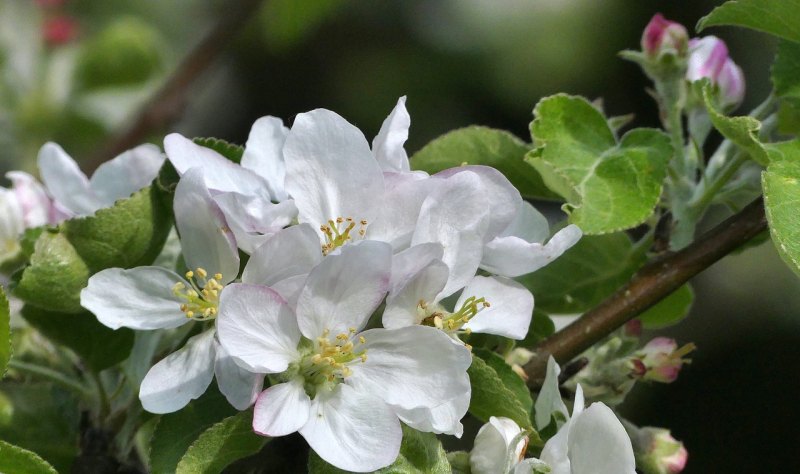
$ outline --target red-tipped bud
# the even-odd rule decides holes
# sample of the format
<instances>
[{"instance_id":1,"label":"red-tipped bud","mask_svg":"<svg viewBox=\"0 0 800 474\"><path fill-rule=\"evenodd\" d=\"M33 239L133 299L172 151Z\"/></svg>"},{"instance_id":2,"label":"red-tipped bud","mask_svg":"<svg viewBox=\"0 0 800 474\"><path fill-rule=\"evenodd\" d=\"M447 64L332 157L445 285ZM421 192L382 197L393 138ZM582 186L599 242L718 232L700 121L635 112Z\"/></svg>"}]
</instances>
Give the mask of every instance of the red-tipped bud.
<instances>
[{"instance_id":1,"label":"red-tipped bud","mask_svg":"<svg viewBox=\"0 0 800 474\"><path fill-rule=\"evenodd\" d=\"M641 41L642 49L647 56L651 58L656 58L663 54L667 53L675 55L685 55L687 51L687 47L689 39L687 31L685 27L679 23L667 20L659 13L654 16L645 28Z\"/></svg>"},{"instance_id":2,"label":"red-tipped bud","mask_svg":"<svg viewBox=\"0 0 800 474\"><path fill-rule=\"evenodd\" d=\"M695 81L705 78L710 79L713 84L716 84L719 76L726 62L729 58L728 53L728 49L724 41L714 36L707 36L702 38L694 38L689 43L689 55L688 66L686 77L689 81Z\"/></svg>"},{"instance_id":3,"label":"red-tipped bud","mask_svg":"<svg viewBox=\"0 0 800 474\"><path fill-rule=\"evenodd\" d=\"M53 46L63 45L71 41L77 36L78 30L78 23L73 19L64 15L60 15L45 20L43 27L43 34L46 44Z\"/></svg>"},{"instance_id":4,"label":"red-tipped bud","mask_svg":"<svg viewBox=\"0 0 800 474\"><path fill-rule=\"evenodd\" d=\"M676 342L672 339L659 337L652 340L630 360L630 375L635 378L664 383L670 383L676 380L683 365L691 360L682 358L694 350L695 346L691 343L678 348Z\"/></svg>"},{"instance_id":5,"label":"red-tipped bud","mask_svg":"<svg viewBox=\"0 0 800 474\"><path fill-rule=\"evenodd\" d=\"M687 463L688 453L682 442L673 438L667 429L651 427L645 427L638 430L637 449L637 464L641 464L646 472L657 474L677 474L683 471Z\"/></svg>"}]
</instances>

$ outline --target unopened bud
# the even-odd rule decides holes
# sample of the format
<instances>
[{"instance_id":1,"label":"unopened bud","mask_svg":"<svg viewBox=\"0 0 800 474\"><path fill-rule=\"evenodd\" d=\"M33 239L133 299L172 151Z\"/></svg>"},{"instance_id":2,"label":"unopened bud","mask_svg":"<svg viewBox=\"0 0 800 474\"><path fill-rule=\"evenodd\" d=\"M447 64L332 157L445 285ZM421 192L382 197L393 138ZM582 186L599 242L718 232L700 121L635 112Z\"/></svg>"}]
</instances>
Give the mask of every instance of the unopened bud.
<instances>
[{"instance_id":1,"label":"unopened bud","mask_svg":"<svg viewBox=\"0 0 800 474\"><path fill-rule=\"evenodd\" d=\"M688 453L682 442L673 438L667 429L651 427L645 427L638 430L638 438L635 444L637 467L647 474L676 474L682 472L687 463Z\"/></svg>"},{"instance_id":2,"label":"unopened bud","mask_svg":"<svg viewBox=\"0 0 800 474\"><path fill-rule=\"evenodd\" d=\"M724 110L732 110L739 106L744 98L745 90L745 81L742 69L729 58L725 63L718 77L717 82L719 89L719 95L720 107Z\"/></svg>"},{"instance_id":3,"label":"unopened bud","mask_svg":"<svg viewBox=\"0 0 800 474\"><path fill-rule=\"evenodd\" d=\"M683 365L691 361L682 357L695 350L694 344L687 344L679 348L673 339L659 337L653 339L630 360L630 375L635 378L663 383L670 383L676 380Z\"/></svg>"},{"instance_id":4,"label":"unopened bud","mask_svg":"<svg viewBox=\"0 0 800 474\"><path fill-rule=\"evenodd\" d=\"M687 52L689 38L686 28L681 24L666 19L659 13L652 18L645 29L641 40L642 50L649 58L653 59L665 54L671 54L677 56L685 56Z\"/></svg>"},{"instance_id":5,"label":"unopened bud","mask_svg":"<svg viewBox=\"0 0 800 474\"><path fill-rule=\"evenodd\" d=\"M728 49L724 41L714 36L707 36L702 38L694 38L689 43L689 55L688 66L686 77L689 81L696 81L705 78L711 79L712 84L716 84L723 67L728 59Z\"/></svg>"}]
</instances>

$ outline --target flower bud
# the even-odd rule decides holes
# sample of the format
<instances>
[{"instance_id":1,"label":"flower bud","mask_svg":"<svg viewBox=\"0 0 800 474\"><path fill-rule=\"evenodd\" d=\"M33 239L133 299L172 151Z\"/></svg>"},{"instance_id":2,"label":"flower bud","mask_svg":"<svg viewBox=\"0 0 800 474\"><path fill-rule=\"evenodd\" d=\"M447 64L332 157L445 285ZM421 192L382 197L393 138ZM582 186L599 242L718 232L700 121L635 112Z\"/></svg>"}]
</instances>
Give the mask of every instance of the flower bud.
<instances>
[{"instance_id":1,"label":"flower bud","mask_svg":"<svg viewBox=\"0 0 800 474\"><path fill-rule=\"evenodd\" d=\"M745 82L743 73L740 67L729 58L723 66L718 77L717 82L719 89L719 95L720 107L724 110L732 110L739 106L744 98L745 88Z\"/></svg>"},{"instance_id":2,"label":"flower bud","mask_svg":"<svg viewBox=\"0 0 800 474\"><path fill-rule=\"evenodd\" d=\"M659 13L654 16L648 24L645 29L641 40L642 50L649 58L656 58L664 54L672 54L678 56L683 56L687 53L688 41L688 34L686 28L679 23L667 20Z\"/></svg>"},{"instance_id":3,"label":"flower bud","mask_svg":"<svg viewBox=\"0 0 800 474\"><path fill-rule=\"evenodd\" d=\"M58 46L66 44L76 38L78 31L78 23L71 17L64 15L59 15L45 20L42 27L44 40L47 45L52 46Z\"/></svg>"},{"instance_id":4,"label":"flower bud","mask_svg":"<svg viewBox=\"0 0 800 474\"><path fill-rule=\"evenodd\" d=\"M42 185L32 176L26 173L17 171L7 173L7 178L12 182L12 186L11 190L20 213L25 228L30 228L37 227L48 224L58 224L57 220L56 213L51 200L46 193Z\"/></svg>"},{"instance_id":5,"label":"flower bud","mask_svg":"<svg viewBox=\"0 0 800 474\"><path fill-rule=\"evenodd\" d=\"M690 81L696 81L706 77L711 80L712 84L716 84L723 67L728 59L728 49L724 41L714 36L707 36L702 38L694 38L689 43L689 51L688 68L686 74L686 78Z\"/></svg>"},{"instance_id":6,"label":"flower bud","mask_svg":"<svg viewBox=\"0 0 800 474\"><path fill-rule=\"evenodd\" d=\"M683 364L691 361L682 357L695 349L694 344L687 344L679 348L673 339L659 337L653 339L630 360L631 374L634 378L664 383L670 383L676 380Z\"/></svg>"},{"instance_id":7,"label":"flower bud","mask_svg":"<svg viewBox=\"0 0 800 474\"><path fill-rule=\"evenodd\" d=\"M634 444L637 466L644 472L650 474L676 474L682 472L687 462L688 453L682 442L673 438L667 429L651 427L644 427L638 430Z\"/></svg>"}]
</instances>

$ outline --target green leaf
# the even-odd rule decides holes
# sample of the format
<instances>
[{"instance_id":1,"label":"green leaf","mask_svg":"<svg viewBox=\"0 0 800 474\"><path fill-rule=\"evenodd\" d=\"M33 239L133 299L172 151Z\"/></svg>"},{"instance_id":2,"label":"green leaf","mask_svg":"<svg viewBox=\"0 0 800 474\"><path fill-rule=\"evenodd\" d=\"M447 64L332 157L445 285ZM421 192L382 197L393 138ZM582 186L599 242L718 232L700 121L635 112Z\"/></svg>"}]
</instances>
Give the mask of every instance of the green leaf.
<instances>
[{"instance_id":1,"label":"green leaf","mask_svg":"<svg viewBox=\"0 0 800 474\"><path fill-rule=\"evenodd\" d=\"M773 161L762 175L766 213L773 241L780 255L790 268L800 275L800 221L797 217L800 206L800 161Z\"/></svg>"},{"instance_id":2,"label":"green leaf","mask_svg":"<svg viewBox=\"0 0 800 474\"><path fill-rule=\"evenodd\" d=\"M377 474L450 474L452 471L445 452L441 444L435 435L431 433L423 433L402 424L403 438L399 455L396 461L387 467L374 471ZM312 449L309 453L308 474L344 474L350 472L335 467L322 460Z\"/></svg>"},{"instance_id":3,"label":"green leaf","mask_svg":"<svg viewBox=\"0 0 800 474\"><path fill-rule=\"evenodd\" d=\"M765 149L759 138L759 134L761 127L761 122L750 116L729 117L722 114L714 108L712 88L707 82L703 88L703 96L711 121L714 126L724 137L728 139L748 154L754 160L760 164L766 166L769 160Z\"/></svg>"},{"instance_id":4,"label":"green leaf","mask_svg":"<svg viewBox=\"0 0 800 474\"><path fill-rule=\"evenodd\" d=\"M653 306L638 317L645 329L658 329L674 325L679 322L687 316L692 304L694 297L694 293L690 285L686 284Z\"/></svg>"},{"instance_id":5,"label":"green leaf","mask_svg":"<svg viewBox=\"0 0 800 474\"><path fill-rule=\"evenodd\" d=\"M10 310L8 301L4 290L2 286L0 286L0 378L4 377L7 369L7 365L12 355L11 339L10 322Z\"/></svg>"},{"instance_id":6,"label":"green leaf","mask_svg":"<svg viewBox=\"0 0 800 474\"><path fill-rule=\"evenodd\" d=\"M555 326L553 321L550 316L540 309L537 302L537 307L535 308L530 327L525 339L518 343L518 346L530 348L547 338L555 332Z\"/></svg>"},{"instance_id":7,"label":"green leaf","mask_svg":"<svg viewBox=\"0 0 800 474\"><path fill-rule=\"evenodd\" d=\"M571 209L570 222L579 225L585 234L602 234L633 227L645 221L653 212L659 201L668 163L673 151L668 137L660 131L652 129L636 129L629 132L617 143L613 132L603 114L583 98L559 94L541 100L534 110L535 118L531 125L531 133L538 147L526 155L526 161L539 172L547 185L566 199Z\"/></svg>"},{"instance_id":8,"label":"green leaf","mask_svg":"<svg viewBox=\"0 0 800 474\"><path fill-rule=\"evenodd\" d=\"M155 429L150 445L150 469L153 474L160 474L175 473L179 463L192 445L208 428L225 418L234 415L236 411L213 384L202 397L191 402L178 412L162 415Z\"/></svg>"},{"instance_id":9,"label":"green leaf","mask_svg":"<svg viewBox=\"0 0 800 474\"><path fill-rule=\"evenodd\" d=\"M244 147L234 144L232 144L224 140L216 138L203 138L199 137L193 139L193 142L197 144L213 150L234 163L240 164L244 151Z\"/></svg>"},{"instance_id":10,"label":"green leaf","mask_svg":"<svg viewBox=\"0 0 800 474\"><path fill-rule=\"evenodd\" d=\"M800 41L800 31L797 27L800 22L800 1L796 0L731 0L715 8L711 13L700 19L696 29L700 31L711 26L727 25L744 27L764 32L793 41Z\"/></svg>"},{"instance_id":11,"label":"green leaf","mask_svg":"<svg viewBox=\"0 0 800 474\"><path fill-rule=\"evenodd\" d=\"M24 319L49 339L74 351L93 371L98 372L115 365L127 358L133 348L134 340L134 331L127 328L113 330L100 323L93 314L86 312L75 314L66 314L42 310L26 304L21 313Z\"/></svg>"},{"instance_id":12,"label":"green leaf","mask_svg":"<svg viewBox=\"0 0 800 474\"><path fill-rule=\"evenodd\" d=\"M343 0L275 0L268 2L259 12L259 30L264 37L265 45L268 49L278 52L284 52L296 45L315 31L327 20L341 9L347 2Z\"/></svg>"},{"instance_id":13,"label":"green leaf","mask_svg":"<svg viewBox=\"0 0 800 474\"><path fill-rule=\"evenodd\" d=\"M177 474L220 474L225 467L237 460L257 453L269 439L256 434L252 427L252 410L248 410L223 420L202 433L191 445L178 463L176 471Z\"/></svg>"},{"instance_id":14,"label":"green leaf","mask_svg":"<svg viewBox=\"0 0 800 474\"><path fill-rule=\"evenodd\" d=\"M597 236L584 236L578 243L549 265L533 273L516 278L534 293L537 309L550 314L581 313L597 305L630 279L646 260L644 251L646 246L634 247L628 236L622 233Z\"/></svg>"},{"instance_id":15,"label":"green leaf","mask_svg":"<svg viewBox=\"0 0 800 474\"><path fill-rule=\"evenodd\" d=\"M135 193L129 198L117 201L113 207L99 210L92 216L70 219L62 225L63 233L86 263L92 272L114 267L129 268L152 263L161 250L171 227L171 219L168 205L163 202L162 195L150 186Z\"/></svg>"},{"instance_id":16,"label":"green leaf","mask_svg":"<svg viewBox=\"0 0 800 474\"><path fill-rule=\"evenodd\" d=\"M32 452L10 444L0 440L0 472L11 474L17 473L32 474L57 474L57 471L48 463L36 454Z\"/></svg>"},{"instance_id":17,"label":"green leaf","mask_svg":"<svg viewBox=\"0 0 800 474\"><path fill-rule=\"evenodd\" d=\"M12 294L25 302L43 309L69 313L76 313L84 311L80 304L80 292L87 284L90 273L88 268L69 241L61 234L48 231L41 234L36 242L29 266L25 268L18 284Z\"/></svg>"},{"instance_id":18,"label":"green leaf","mask_svg":"<svg viewBox=\"0 0 800 474\"><path fill-rule=\"evenodd\" d=\"M800 99L800 44L783 40L779 42L774 64L772 68L772 80L776 95L781 98L787 98Z\"/></svg>"},{"instance_id":19,"label":"green leaf","mask_svg":"<svg viewBox=\"0 0 800 474\"><path fill-rule=\"evenodd\" d=\"M506 386L503 379L495 369L478 356L473 356L473 361L468 371L471 383L472 393L469 409L470 413L482 422L487 422L491 416L503 416L511 419L517 423L521 428L533 430L530 418L530 413L516 395L514 391Z\"/></svg>"},{"instance_id":20,"label":"green leaf","mask_svg":"<svg viewBox=\"0 0 800 474\"><path fill-rule=\"evenodd\" d=\"M472 165L484 165L494 167L503 173L525 198L560 199L558 195L548 189L537 172L525 164L523 158L531 147L508 132L479 126L472 126L449 132L432 141L412 156L411 163L414 168L433 174L446 169L460 166L465 163Z\"/></svg>"},{"instance_id":21,"label":"green leaf","mask_svg":"<svg viewBox=\"0 0 800 474\"><path fill-rule=\"evenodd\" d=\"M500 355L495 352L485 349L478 348L474 349L474 355L479 357L489 366L495 371L502 381L503 385L511 391L530 416L533 408L533 401L531 397L530 392L524 380L515 372L511 368Z\"/></svg>"}]
</instances>

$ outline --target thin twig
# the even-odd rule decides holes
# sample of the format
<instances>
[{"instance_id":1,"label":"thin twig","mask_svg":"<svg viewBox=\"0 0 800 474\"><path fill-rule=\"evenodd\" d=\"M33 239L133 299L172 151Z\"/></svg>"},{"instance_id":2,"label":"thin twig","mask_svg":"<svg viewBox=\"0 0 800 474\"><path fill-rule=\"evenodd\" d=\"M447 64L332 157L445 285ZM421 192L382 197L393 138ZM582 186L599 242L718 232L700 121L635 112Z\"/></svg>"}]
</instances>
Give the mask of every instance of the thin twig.
<instances>
[{"instance_id":1,"label":"thin twig","mask_svg":"<svg viewBox=\"0 0 800 474\"><path fill-rule=\"evenodd\" d=\"M190 87L214 62L230 43L242 30L247 21L252 18L263 0L236 0L229 2L218 22L206 36L192 49L158 91L143 107L127 128L112 137L91 158L85 166L88 171L95 169L102 163L143 142L152 134L163 130L180 118L186 106Z\"/></svg>"},{"instance_id":2,"label":"thin twig","mask_svg":"<svg viewBox=\"0 0 800 474\"><path fill-rule=\"evenodd\" d=\"M559 363L567 362L683 285L690 279L745 243L767 228L767 224L764 209L763 201L760 197L741 211L715 227L687 247L677 252L666 254L646 265L624 286L603 302L560 331L540 343L534 350L536 355L524 368L528 378L528 385L532 388L540 387L544 377L547 359L551 354Z\"/></svg>"}]
</instances>

